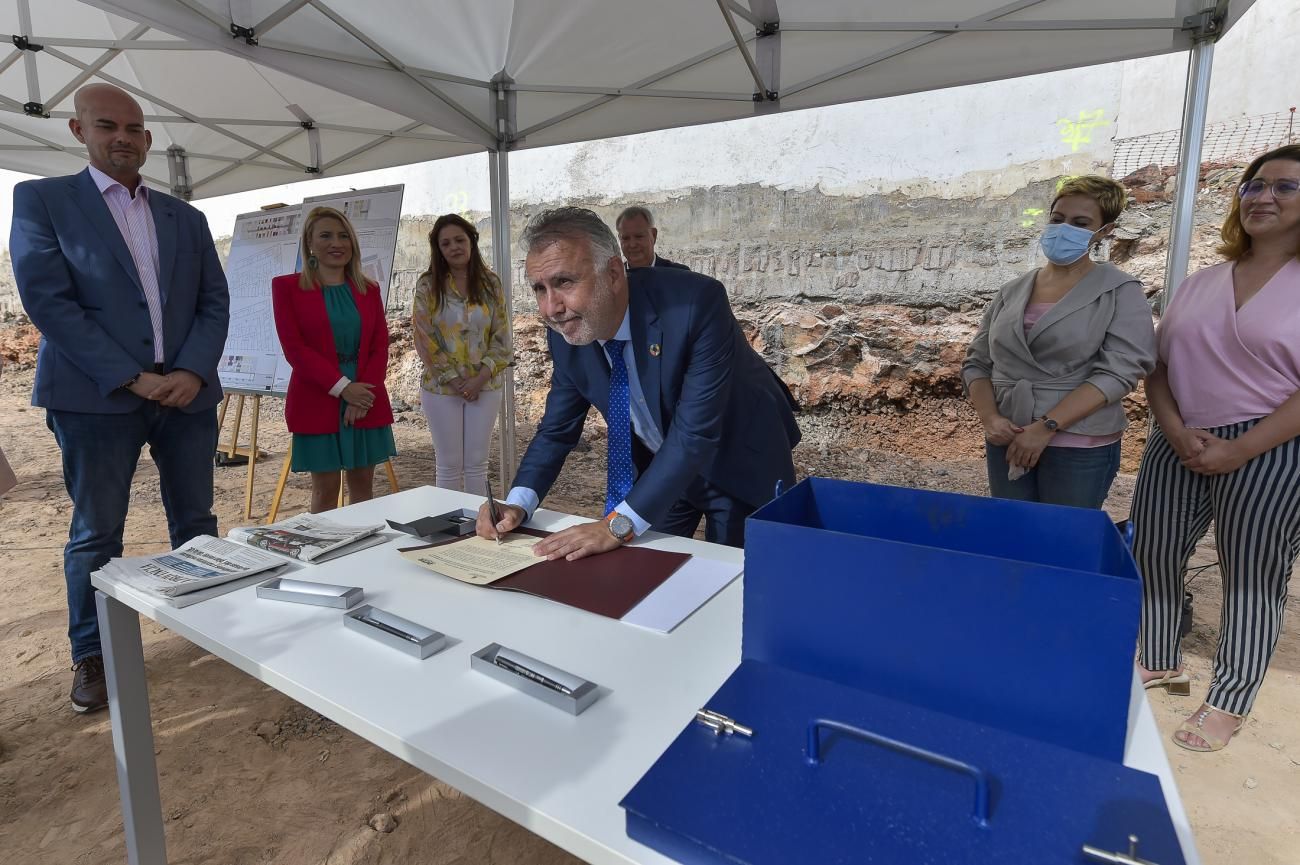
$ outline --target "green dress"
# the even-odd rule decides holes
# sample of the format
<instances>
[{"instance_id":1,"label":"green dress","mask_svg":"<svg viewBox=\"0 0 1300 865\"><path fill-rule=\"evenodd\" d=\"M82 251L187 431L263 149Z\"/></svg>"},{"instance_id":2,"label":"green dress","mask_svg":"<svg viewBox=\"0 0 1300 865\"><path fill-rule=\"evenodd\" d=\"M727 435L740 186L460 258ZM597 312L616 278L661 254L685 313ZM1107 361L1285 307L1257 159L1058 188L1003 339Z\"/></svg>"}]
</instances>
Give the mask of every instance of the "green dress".
<instances>
[{"instance_id":1,"label":"green dress","mask_svg":"<svg viewBox=\"0 0 1300 865\"><path fill-rule=\"evenodd\" d=\"M391 426L361 429L342 424L346 403L340 400L339 431L326 434L293 434L292 471L332 472L371 466L384 462L396 454L395 443ZM333 332L337 355L353 359L340 363L341 374L355 381L361 333L361 320L348 284L326 286L322 289L331 328Z\"/></svg>"}]
</instances>

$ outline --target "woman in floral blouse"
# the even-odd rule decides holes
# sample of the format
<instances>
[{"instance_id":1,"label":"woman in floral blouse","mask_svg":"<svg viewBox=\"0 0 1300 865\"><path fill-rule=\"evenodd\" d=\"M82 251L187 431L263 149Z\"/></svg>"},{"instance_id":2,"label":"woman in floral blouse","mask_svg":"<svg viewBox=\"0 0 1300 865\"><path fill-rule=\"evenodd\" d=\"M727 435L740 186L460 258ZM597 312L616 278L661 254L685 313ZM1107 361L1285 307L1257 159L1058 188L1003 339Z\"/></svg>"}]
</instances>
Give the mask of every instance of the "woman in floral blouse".
<instances>
[{"instance_id":1,"label":"woman in floral blouse","mask_svg":"<svg viewBox=\"0 0 1300 865\"><path fill-rule=\"evenodd\" d=\"M486 485L490 439L499 408L498 394L502 373L510 365L512 354L506 316L506 300L499 278L486 267L478 248L478 232L472 224L455 213L439 217L430 233L431 265L416 283L413 306L413 326L416 349L423 363L421 403L431 431L435 453L435 485L482 495Z\"/></svg>"}]
</instances>

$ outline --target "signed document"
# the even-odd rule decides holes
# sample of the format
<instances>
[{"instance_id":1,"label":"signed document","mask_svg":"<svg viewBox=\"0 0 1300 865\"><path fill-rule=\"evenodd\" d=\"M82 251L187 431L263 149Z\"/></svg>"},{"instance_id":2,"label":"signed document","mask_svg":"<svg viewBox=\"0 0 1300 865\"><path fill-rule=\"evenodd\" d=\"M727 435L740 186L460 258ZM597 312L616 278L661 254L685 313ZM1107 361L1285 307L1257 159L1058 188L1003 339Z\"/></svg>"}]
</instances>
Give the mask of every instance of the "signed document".
<instances>
[{"instance_id":1,"label":"signed document","mask_svg":"<svg viewBox=\"0 0 1300 865\"><path fill-rule=\"evenodd\" d=\"M546 560L534 554L532 548L540 538L528 535L511 533L504 536L499 546L495 540L475 537L456 542L429 547L401 550L401 556L437 573L476 585L485 585Z\"/></svg>"}]
</instances>

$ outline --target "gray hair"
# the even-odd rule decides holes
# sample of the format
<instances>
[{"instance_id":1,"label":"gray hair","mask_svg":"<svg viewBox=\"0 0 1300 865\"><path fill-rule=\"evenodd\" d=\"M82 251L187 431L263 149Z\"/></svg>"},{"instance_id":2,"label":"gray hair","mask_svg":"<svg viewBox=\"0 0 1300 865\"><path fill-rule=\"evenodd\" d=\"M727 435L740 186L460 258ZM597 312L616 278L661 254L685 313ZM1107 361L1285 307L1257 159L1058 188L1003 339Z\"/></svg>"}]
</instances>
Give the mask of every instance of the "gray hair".
<instances>
[{"instance_id":1,"label":"gray hair","mask_svg":"<svg viewBox=\"0 0 1300 865\"><path fill-rule=\"evenodd\" d=\"M638 205L634 205L628 207L621 212L615 221L616 228L620 226L625 219L636 218L644 219L649 227L653 228L655 224L654 218L652 213L648 208Z\"/></svg>"},{"instance_id":2,"label":"gray hair","mask_svg":"<svg viewBox=\"0 0 1300 865\"><path fill-rule=\"evenodd\" d=\"M590 242L592 255L597 268L605 266L611 258L619 257L619 246L613 233L598 215L591 210L579 207L560 207L541 212L530 220L521 237L522 246L529 252L563 239L585 238Z\"/></svg>"}]
</instances>

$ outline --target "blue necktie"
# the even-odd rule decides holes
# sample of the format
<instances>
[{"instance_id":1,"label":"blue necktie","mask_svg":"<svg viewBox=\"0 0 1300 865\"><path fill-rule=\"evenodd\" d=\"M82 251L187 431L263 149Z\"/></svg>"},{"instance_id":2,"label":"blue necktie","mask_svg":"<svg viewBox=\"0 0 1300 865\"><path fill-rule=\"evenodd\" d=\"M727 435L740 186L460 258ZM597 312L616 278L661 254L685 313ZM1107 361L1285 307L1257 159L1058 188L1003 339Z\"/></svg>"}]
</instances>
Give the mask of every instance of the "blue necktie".
<instances>
[{"instance_id":1,"label":"blue necktie","mask_svg":"<svg viewBox=\"0 0 1300 865\"><path fill-rule=\"evenodd\" d=\"M625 499L633 484L633 469L631 445L630 397L628 373L623 354L627 340L610 339L604 345L610 363L611 371L608 405L606 413L608 432L607 485L605 513L609 513Z\"/></svg>"}]
</instances>

